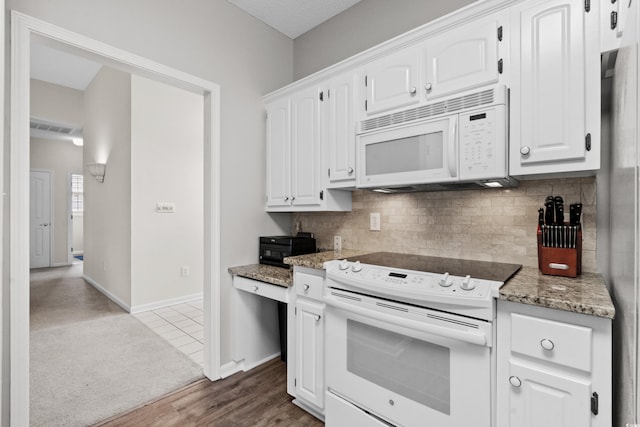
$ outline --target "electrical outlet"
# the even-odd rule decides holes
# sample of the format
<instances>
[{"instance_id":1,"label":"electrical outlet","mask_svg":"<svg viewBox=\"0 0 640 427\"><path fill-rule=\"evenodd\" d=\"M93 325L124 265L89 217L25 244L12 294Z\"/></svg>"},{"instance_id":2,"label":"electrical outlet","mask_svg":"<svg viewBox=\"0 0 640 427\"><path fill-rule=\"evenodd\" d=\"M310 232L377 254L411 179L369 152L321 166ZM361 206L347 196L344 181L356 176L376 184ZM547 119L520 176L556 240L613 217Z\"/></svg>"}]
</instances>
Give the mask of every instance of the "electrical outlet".
<instances>
[{"instance_id":1,"label":"electrical outlet","mask_svg":"<svg viewBox=\"0 0 640 427\"><path fill-rule=\"evenodd\" d=\"M341 236L334 236L334 251L341 251L342 247L342 245Z\"/></svg>"},{"instance_id":2,"label":"electrical outlet","mask_svg":"<svg viewBox=\"0 0 640 427\"><path fill-rule=\"evenodd\" d=\"M188 277L190 274L190 270L189 266L185 265L184 264L181 268L181 276L184 277Z\"/></svg>"},{"instance_id":3,"label":"electrical outlet","mask_svg":"<svg viewBox=\"0 0 640 427\"><path fill-rule=\"evenodd\" d=\"M370 213L370 231L380 231L381 229L381 217L380 213Z\"/></svg>"}]
</instances>

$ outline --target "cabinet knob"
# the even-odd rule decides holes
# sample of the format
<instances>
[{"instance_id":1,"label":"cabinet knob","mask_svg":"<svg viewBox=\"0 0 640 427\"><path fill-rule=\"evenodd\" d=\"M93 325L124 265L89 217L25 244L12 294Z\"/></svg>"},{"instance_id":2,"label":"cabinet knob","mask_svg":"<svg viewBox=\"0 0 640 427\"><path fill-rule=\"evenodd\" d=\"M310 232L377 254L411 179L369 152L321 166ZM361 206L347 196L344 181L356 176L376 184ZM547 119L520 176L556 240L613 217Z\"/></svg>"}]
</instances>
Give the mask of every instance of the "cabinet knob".
<instances>
[{"instance_id":1,"label":"cabinet knob","mask_svg":"<svg viewBox=\"0 0 640 427\"><path fill-rule=\"evenodd\" d=\"M432 85L431 83L427 83L425 86L425 90L427 91L431 91L432 89Z\"/></svg>"},{"instance_id":2,"label":"cabinet knob","mask_svg":"<svg viewBox=\"0 0 640 427\"><path fill-rule=\"evenodd\" d=\"M541 347L545 350L549 351L554 349L554 344L551 340L547 339L542 339L540 342Z\"/></svg>"},{"instance_id":3,"label":"cabinet knob","mask_svg":"<svg viewBox=\"0 0 640 427\"><path fill-rule=\"evenodd\" d=\"M260 289L259 288L258 286L254 286L253 289L254 292L256 292Z\"/></svg>"},{"instance_id":4,"label":"cabinet knob","mask_svg":"<svg viewBox=\"0 0 640 427\"><path fill-rule=\"evenodd\" d=\"M305 284L304 283L303 288L305 292L309 290L310 286L308 284Z\"/></svg>"},{"instance_id":5,"label":"cabinet knob","mask_svg":"<svg viewBox=\"0 0 640 427\"><path fill-rule=\"evenodd\" d=\"M316 322L320 321L321 317L320 315L315 315L315 320Z\"/></svg>"},{"instance_id":6,"label":"cabinet knob","mask_svg":"<svg viewBox=\"0 0 640 427\"><path fill-rule=\"evenodd\" d=\"M520 379L516 376L510 376L509 379L510 384L514 387L520 387L521 385L522 384Z\"/></svg>"},{"instance_id":7,"label":"cabinet knob","mask_svg":"<svg viewBox=\"0 0 640 427\"><path fill-rule=\"evenodd\" d=\"M289 199L289 197L287 196L285 196L284 200L286 203Z\"/></svg>"},{"instance_id":8,"label":"cabinet knob","mask_svg":"<svg viewBox=\"0 0 640 427\"><path fill-rule=\"evenodd\" d=\"M417 92L417 88L414 86L410 88L410 93L412 96L416 94Z\"/></svg>"},{"instance_id":9,"label":"cabinet knob","mask_svg":"<svg viewBox=\"0 0 640 427\"><path fill-rule=\"evenodd\" d=\"M292 203L295 199L295 196L292 196L291 199Z\"/></svg>"},{"instance_id":10,"label":"cabinet knob","mask_svg":"<svg viewBox=\"0 0 640 427\"><path fill-rule=\"evenodd\" d=\"M349 168L347 170L348 174L352 174L354 171L355 170L351 167L347 167Z\"/></svg>"},{"instance_id":11,"label":"cabinet knob","mask_svg":"<svg viewBox=\"0 0 640 427\"><path fill-rule=\"evenodd\" d=\"M530 150L531 151L529 146L523 146L525 147L521 147L520 152L522 155L526 155L530 154Z\"/></svg>"}]
</instances>

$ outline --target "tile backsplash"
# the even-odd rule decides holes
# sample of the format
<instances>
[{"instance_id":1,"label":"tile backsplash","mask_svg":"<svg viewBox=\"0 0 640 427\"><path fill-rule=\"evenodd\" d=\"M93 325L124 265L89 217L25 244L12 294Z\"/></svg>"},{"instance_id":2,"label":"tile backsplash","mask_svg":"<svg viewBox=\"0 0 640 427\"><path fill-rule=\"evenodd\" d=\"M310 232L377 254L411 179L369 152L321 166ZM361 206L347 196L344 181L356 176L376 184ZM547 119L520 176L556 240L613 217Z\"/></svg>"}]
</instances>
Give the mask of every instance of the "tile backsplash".
<instances>
[{"instance_id":1,"label":"tile backsplash","mask_svg":"<svg viewBox=\"0 0 640 427\"><path fill-rule=\"evenodd\" d=\"M365 190L358 190L353 193L353 208L351 212L294 213L292 219L293 234L300 230L314 233L319 249L333 249L333 236L341 236L343 249L374 251L384 251L513 263L534 267L538 265L536 236L538 209L544 205L546 195L562 196L566 205L580 201L583 205L583 242L582 269L586 272L596 272L596 188L595 177L522 181L517 188L393 194L383 194ZM381 213L381 231L369 231L369 213ZM564 217L568 222L568 211Z\"/></svg>"}]
</instances>

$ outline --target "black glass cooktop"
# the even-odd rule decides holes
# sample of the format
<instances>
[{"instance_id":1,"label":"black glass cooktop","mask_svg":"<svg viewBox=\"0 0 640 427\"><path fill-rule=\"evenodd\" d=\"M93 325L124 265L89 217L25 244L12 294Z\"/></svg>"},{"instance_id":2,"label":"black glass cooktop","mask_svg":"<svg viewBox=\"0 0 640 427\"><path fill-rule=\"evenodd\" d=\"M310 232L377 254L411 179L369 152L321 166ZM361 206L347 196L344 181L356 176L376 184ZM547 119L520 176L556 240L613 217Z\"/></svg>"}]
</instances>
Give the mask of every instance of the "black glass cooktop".
<instances>
[{"instance_id":1,"label":"black glass cooktop","mask_svg":"<svg viewBox=\"0 0 640 427\"><path fill-rule=\"evenodd\" d=\"M522 265L493 262L458 259L386 252L377 252L348 258L349 261L359 261L364 264L377 265L386 267L442 274L447 272L452 275L459 276L464 276L469 275L474 278L505 282L521 269Z\"/></svg>"}]
</instances>

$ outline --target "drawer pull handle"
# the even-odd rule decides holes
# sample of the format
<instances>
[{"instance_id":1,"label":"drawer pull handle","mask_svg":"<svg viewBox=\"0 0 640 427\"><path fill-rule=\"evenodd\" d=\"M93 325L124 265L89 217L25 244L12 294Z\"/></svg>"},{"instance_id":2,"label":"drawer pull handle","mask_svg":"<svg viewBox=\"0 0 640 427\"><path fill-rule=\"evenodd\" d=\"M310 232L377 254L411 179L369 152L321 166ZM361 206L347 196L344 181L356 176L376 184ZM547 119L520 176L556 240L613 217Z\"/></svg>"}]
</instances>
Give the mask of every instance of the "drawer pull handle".
<instances>
[{"instance_id":1,"label":"drawer pull handle","mask_svg":"<svg viewBox=\"0 0 640 427\"><path fill-rule=\"evenodd\" d=\"M564 270L568 270L569 268L569 266L567 264L551 263L549 264L549 268L553 269Z\"/></svg>"},{"instance_id":2,"label":"drawer pull handle","mask_svg":"<svg viewBox=\"0 0 640 427\"><path fill-rule=\"evenodd\" d=\"M542 339L540 342L541 347L545 350L549 351L553 350L555 345L554 344L551 340L547 339Z\"/></svg>"},{"instance_id":3,"label":"drawer pull handle","mask_svg":"<svg viewBox=\"0 0 640 427\"><path fill-rule=\"evenodd\" d=\"M304 284L303 287L304 291L307 292L309 290L310 286L308 284Z\"/></svg>"},{"instance_id":4,"label":"drawer pull handle","mask_svg":"<svg viewBox=\"0 0 640 427\"><path fill-rule=\"evenodd\" d=\"M510 384L514 387L520 387L521 385L522 384L520 379L516 376L510 376L509 380Z\"/></svg>"},{"instance_id":5,"label":"drawer pull handle","mask_svg":"<svg viewBox=\"0 0 640 427\"><path fill-rule=\"evenodd\" d=\"M253 289L254 292L256 292L260 289L259 288L258 286L254 286Z\"/></svg>"}]
</instances>

